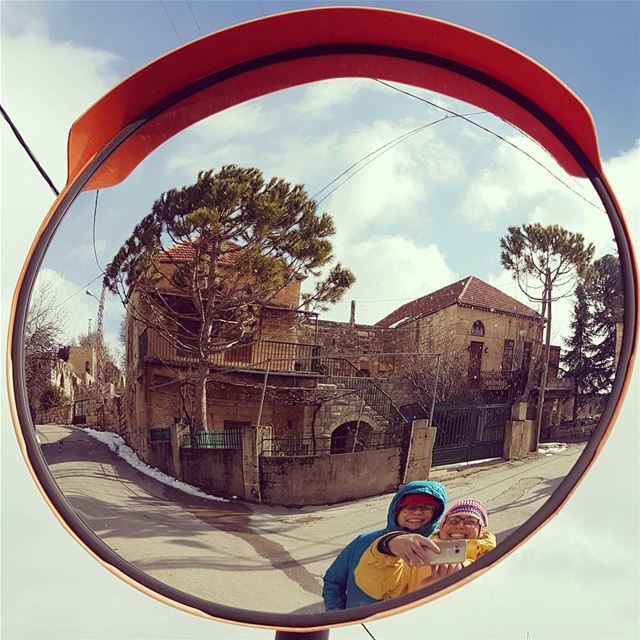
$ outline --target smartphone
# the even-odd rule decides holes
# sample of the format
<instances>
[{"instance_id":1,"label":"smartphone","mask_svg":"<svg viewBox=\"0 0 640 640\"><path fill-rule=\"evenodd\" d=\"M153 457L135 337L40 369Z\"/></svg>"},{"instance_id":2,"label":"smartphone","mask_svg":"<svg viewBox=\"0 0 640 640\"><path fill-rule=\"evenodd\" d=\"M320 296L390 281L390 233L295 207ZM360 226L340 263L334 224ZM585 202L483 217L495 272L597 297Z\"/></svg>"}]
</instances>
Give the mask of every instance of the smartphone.
<instances>
[{"instance_id":1,"label":"smartphone","mask_svg":"<svg viewBox=\"0 0 640 640\"><path fill-rule=\"evenodd\" d=\"M450 564L461 563L466 559L467 547L467 540L464 539L460 540L434 540L440 549L440 553L438 554L430 550L426 550L427 558L426 564L434 565L437 564Z\"/></svg>"}]
</instances>

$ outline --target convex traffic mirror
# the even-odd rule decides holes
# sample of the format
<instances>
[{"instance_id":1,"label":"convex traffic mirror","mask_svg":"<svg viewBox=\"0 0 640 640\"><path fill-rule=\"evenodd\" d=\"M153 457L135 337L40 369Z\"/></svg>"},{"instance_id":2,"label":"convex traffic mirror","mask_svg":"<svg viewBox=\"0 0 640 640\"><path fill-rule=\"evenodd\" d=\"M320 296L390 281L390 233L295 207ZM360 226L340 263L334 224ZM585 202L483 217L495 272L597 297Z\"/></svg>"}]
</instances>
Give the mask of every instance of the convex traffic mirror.
<instances>
[{"instance_id":1,"label":"convex traffic mirror","mask_svg":"<svg viewBox=\"0 0 640 640\"><path fill-rule=\"evenodd\" d=\"M635 269L622 216L601 167L590 113L568 89L537 64L499 43L454 25L398 12L331 8L278 15L233 27L184 46L132 75L89 109L70 129L68 182L44 221L18 285L13 314L11 367L14 410L29 464L55 510L79 540L115 572L168 602L221 619L284 629L311 629L358 621L424 602L443 589L472 578L521 543L556 511L585 473L610 429L628 377L635 335ZM374 537L356 553L373 557L364 576L356 561L335 567L338 555L357 535L385 529L439 535L465 556L450 575L393 563L401 582L386 583L393 544ZM596 310L608 346L588 401L576 386L571 320L585 305ZM66 315L67 329L39 342L43 323ZM470 501L450 516L461 531L443 534L445 509L460 501ZM496 543L477 545L486 528Z\"/></svg>"}]
</instances>

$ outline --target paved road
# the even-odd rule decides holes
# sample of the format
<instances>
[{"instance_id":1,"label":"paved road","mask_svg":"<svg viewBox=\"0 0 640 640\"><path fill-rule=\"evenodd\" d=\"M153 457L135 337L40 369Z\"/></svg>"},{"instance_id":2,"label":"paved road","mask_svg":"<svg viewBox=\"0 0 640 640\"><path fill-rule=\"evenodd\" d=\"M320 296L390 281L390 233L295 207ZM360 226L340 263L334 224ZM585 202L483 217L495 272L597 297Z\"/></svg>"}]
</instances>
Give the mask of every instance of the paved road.
<instances>
[{"instance_id":1,"label":"paved road","mask_svg":"<svg viewBox=\"0 0 640 640\"><path fill-rule=\"evenodd\" d=\"M73 506L96 533L125 559L156 578L176 588L220 604L271 612L312 612L321 610L322 575L341 548L360 532L379 528L385 521L390 494L333 506L292 509L239 502L213 501L195 497L164 485L134 469L99 442L77 427L42 425L37 428L43 451L56 481ZM565 452L548 456L536 456L526 461L491 463L467 467L436 469L431 477L446 482L451 500L467 497L479 498L489 507L491 528L500 542L540 507L567 473L583 449L583 445L569 445Z\"/></svg>"}]
</instances>

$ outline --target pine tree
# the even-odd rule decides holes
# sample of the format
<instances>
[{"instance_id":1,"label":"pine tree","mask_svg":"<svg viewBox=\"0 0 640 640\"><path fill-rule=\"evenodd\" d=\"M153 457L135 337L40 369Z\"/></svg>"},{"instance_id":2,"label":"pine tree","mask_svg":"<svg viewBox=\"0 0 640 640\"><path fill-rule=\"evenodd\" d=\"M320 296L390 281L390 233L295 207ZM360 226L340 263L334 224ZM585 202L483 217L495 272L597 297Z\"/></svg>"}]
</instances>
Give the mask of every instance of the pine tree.
<instances>
[{"instance_id":1,"label":"pine tree","mask_svg":"<svg viewBox=\"0 0 640 640\"><path fill-rule=\"evenodd\" d=\"M152 211L135 228L106 269L104 284L122 297L130 316L137 313L132 302L134 294L143 303L145 312L137 314L137 319L152 328L198 363L194 378L194 429L207 429L207 384L211 355L251 341L262 307L296 278L329 272L303 300L321 310L339 300L355 279L352 273L338 264L329 267L334 260L331 238L336 230L329 214L318 212L316 202L308 196L302 185L292 186L281 178L264 179L260 169L226 165L216 175L212 171L200 172L195 184L166 192L153 204ZM171 249L178 246L188 250L189 260L177 260Z\"/></svg>"},{"instance_id":2,"label":"pine tree","mask_svg":"<svg viewBox=\"0 0 640 640\"><path fill-rule=\"evenodd\" d=\"M594 262L593 273L588 290L588 294L593 306L593 330L599 339L596 344L593 353L592 364L597 376L596 384L600 392L610 393L615 373L616 326L623 321L624 307L624 299L622 273L618 257L611 254L607 254Z\"/></svg>"},{"instance_id":3,"label":"pine tree","mask_svg":"<svg viewBox=\"0 0 640 640\"><path fill-rule=\"evenodd\" d=\"M540 302L542 306L541 316L546 325L541 379L539 389L535 436L536 447L539 438L549 363L551 335L552 303L563 297L572 294L580 279L584 279L589 271L595 248L593 244L586 244L582 234L570 232L558 225L544 226L537 223L531 225L525 224L520 227L509 227L507 235L500 240L501 252L501 264L506 270L511 271L520 288L530 300Z\"/></svg>"},{"instance_id":4,"label":"pine tree","mask_svg":"<svg viewBox=\"0 0 640 640\"><path fill-rule=\"evenodd\" d=\"M594 340L595 336L591 311L585 285L581 283L577 286L575 294L576 298L572 313L571 327L572 335L564 341L568 349L562 358L563 368L565 376L574 380L574 388L573 419L574 425L579 410L596 391L596 370L593 363Z\"/></svg>"}]
</instances>

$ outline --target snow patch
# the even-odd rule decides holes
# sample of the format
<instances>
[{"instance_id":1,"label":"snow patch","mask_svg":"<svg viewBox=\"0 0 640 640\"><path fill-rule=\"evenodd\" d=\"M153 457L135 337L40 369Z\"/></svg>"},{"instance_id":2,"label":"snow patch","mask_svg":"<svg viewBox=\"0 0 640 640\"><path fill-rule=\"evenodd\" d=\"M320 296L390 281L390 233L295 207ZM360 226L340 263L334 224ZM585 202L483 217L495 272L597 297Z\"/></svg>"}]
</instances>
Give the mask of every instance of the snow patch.
<instances>
[{"instance_id":1,"label":"snow patch","mask_svg":"<svg viewBox=\"0 0 640 640\"><path fill-rule=\"evenodd\" d=\"M229 502L228 499L210 495L195 487L186 483L180 481L162 472L156 468L153 468L141 461L131 447L127 445L122 437L115 433L99 431L91 428L83 428L82 430L97 440L104 444L113 452L134 468L159 482L188 494L207 499L217 501Z\"/></svg>"},{"instance_id":2,"label":"snow patch","mask_svg":"<svg viewBox=\"0 0 640 640\"><path fill-rule=\"evenodd\" d=\"M538 448L538 453L548 456L564 452L567 448L567 443L541 443Z\"/></svg>"}]
</instances>

